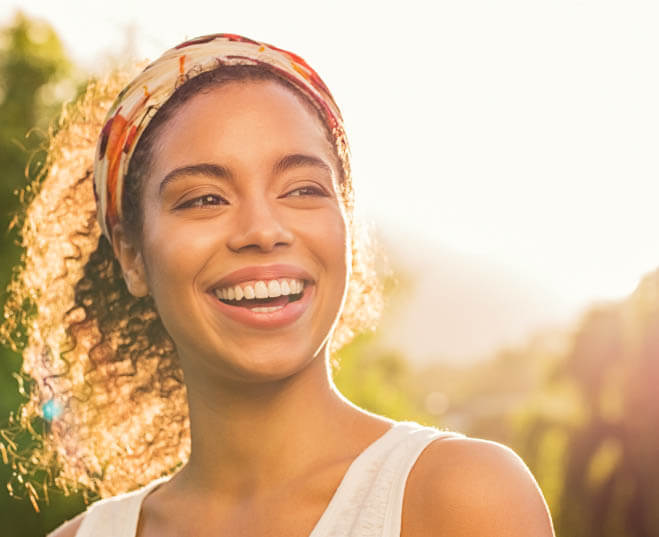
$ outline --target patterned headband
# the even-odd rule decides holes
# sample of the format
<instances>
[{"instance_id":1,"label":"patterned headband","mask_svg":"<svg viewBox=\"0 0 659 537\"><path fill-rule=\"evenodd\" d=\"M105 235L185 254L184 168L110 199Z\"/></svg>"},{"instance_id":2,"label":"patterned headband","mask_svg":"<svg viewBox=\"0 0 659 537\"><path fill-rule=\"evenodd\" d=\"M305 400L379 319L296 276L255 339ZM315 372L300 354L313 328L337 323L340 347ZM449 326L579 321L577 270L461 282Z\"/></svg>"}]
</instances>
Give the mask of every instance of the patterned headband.
<instances>
[{"instance_id":1,"label":"patterned headband","mask_svg":"<svg viewBox=\"0 0 659 537\"><path fill-rule=\"evenodd\" d=\"M331 131L340 156L347 152L347 143L340 112L329 91L316 72L299 56L273 46L233 34L214 34L187 41L166 52L158 59L149 65L120 93L110 109L99 139L94 164L94 192L97 205L97 218L103 234L111 241L111 230L122 218L121 203L124 179L128 170L128 165L139 139L154 115L153 110L162 106L183 83L199 74L229 65L254 65L261 66L286 79L310 99L317 108Z\"/></svg>"}]
</instances>

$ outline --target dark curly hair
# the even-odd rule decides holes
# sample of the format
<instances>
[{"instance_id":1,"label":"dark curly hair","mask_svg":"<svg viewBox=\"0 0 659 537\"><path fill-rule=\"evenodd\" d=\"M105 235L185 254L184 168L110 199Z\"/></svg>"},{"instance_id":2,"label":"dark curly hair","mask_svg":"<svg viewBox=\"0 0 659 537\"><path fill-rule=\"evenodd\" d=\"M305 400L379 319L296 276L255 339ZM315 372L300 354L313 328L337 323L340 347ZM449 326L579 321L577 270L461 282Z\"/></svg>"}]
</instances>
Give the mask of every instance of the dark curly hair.
<instances>
[{"instance_id":1,"label":"dark curly hair","mask_svg":"<svg viewBox=\"0 0 659 537\"><path fill-rule=\"evenodd\" d=\"M35 504L52 484L64 490L76 489L104 497L131 490L175 469L187 460L189 449L189 421L185 388L176 350L150 297L136 298L128 292L109 241L100 233L92 189L91 171L97 136L108 108L129 77L116 72L104 80L91 82L82 98L64 110L51 140L45 171L26 189L35 193L24 212L21 237L25 252L9 287L1 335L4 342L23 354L21 389L27 400L10 418L8 427L0 432L0 456L15 469L10 489L22 486ZM137 147L129 165L122 200L125 226L134 239L140 239L142 226L141 179L152 164L153 145L166 121L192 96L230 82L272 80L292 90L308 107L316 108L293 84L261 66L231 66L200 74L183 83L154 116ZM353 221L353 193L347 148L337 147L336 154L342 173L339 184L352 239L352 271L347 298L331 343L333 352L349 341L357 331L372 327L381 309L381 291L373 266L373 249L364 230ZM327 138L336 147L328 128ZM18 438L27 449L19 449Z\"/></svg>"}]
</instances>

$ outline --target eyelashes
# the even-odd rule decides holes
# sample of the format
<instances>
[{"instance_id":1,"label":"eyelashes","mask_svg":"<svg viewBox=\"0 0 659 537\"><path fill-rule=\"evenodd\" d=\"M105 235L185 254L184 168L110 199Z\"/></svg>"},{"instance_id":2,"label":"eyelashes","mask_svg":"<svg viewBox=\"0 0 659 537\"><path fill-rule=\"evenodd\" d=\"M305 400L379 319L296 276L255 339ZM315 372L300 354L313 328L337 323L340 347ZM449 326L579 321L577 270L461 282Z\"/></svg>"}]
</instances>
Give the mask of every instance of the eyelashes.
<instances>
[{"instance_id":1,"label":"eyelashes","mask_svg":"<svg viewBox=\"0 0 659 537\"><path fill-rule=\"evenodd\" d=\"M179 204L175 209L189 209L220 206L229 204L229 202L221 196L216 194L204 194ZM310 185L296 188L281 196L281 198L287 198L296 199L314 197L328 197L329 195L324 189L318 186Z\"/></svg>"},{"instance_id":2,"label":"eyelashes","mask_svg":"<svg viewBox=\"0 0 659 537\"><path fill-rule=\"evenodd\" d=\"M295 197L316 196L327 197L328 195L324 190L319 187L315 186L303 186L295 189L286 194L284 197Z\"/></svg>"},{"instance_id":3,"label":"eyelashes","mask_svg":"<svg viewBox=\"0 0 659 537\"><path fill-rule=\"evenodd\" d=\"M181 204L176 207L177 209L196 208L211 206L224 205L229 204L226 200L220 196L215 194L206 194L187 201Z\"/></svg>"}]
</instances>

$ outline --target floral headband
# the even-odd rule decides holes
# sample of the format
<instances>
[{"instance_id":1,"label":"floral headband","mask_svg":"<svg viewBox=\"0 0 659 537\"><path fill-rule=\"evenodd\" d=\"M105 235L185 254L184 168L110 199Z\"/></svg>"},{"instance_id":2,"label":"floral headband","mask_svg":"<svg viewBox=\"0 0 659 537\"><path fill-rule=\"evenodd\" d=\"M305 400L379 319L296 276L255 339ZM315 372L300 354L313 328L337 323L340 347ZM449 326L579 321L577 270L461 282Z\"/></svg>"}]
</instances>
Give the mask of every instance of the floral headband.
<instances>
[{"instance_id":1,"label":"floral headband","mask_svg":"<svg viewBox=\"0 0 659 537\"><path fill-rule=\"evenodd\" d=\"M348 150L341 114L328 89L314 70L300 57L290 52L234 34L214 34L189 40L164 53L161 57L149 65L120 93L110 109L99 139L94 164L94 192L97 205L97 218L103 234L111 241L111 229L123 218L121 205L123 186L130 159L141 136L154 115L152 111L163 105L181 84L202 73L230 65L257 65L265 67L286 79L310 99L324 118L332 133L340 156Z\"/></svg>"}]
</instances>

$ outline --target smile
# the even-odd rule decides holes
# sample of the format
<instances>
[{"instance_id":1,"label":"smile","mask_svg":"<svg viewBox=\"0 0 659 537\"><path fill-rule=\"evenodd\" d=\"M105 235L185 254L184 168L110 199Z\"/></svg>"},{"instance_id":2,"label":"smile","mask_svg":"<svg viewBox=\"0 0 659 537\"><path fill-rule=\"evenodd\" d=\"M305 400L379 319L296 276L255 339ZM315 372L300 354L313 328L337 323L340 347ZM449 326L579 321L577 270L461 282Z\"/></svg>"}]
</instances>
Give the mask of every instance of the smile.
<instances>
[{"instance_id":1,"label":"smile","mask_svg":"<svg viewBox=\"0 0 659 537\"><path fill-rule=\"evenodd\" d=\"M227 317L242 324L258 328L271 329L280 328L293 323L302 316L309 307L314 293L315 285L307 283L300 292L291 293L274 297L256 298L256 289L254 289L255 297L238 299L220 298L217 291L207 295L211 298L215 308ZM226 295L224 291L218 290L221 295ZM260 290L262 295L262 287L258 286Z\"/></svg>"},{"instance_id":2,"label":"smile","mask_svg":"<svg viewBox=\"0 0 659 537\"><path fill-rule=\"evenodd\" d=\"M221 313L235 321L255 327L266 328L282 327L297 320L308 308L314 293L315 283L307 272L295 265L274 265L246 267L231 273L220 280L210 289L208 295L212 297L213 304Z\"/></svg>"},{"instance_id":3,"label":"smile","mask_svg":"<svg viewBox=\"0 0 659 537\"><path fill-rule=\"evenodd\" d=\"M245 282L238 285L216 289L214 294L225 304L249 309L254 313L270 313L281 310L288 304L298 300L302 297L304 286L304 280L294 279L275 279L267 281Z\"/></svg>"},{"instance_id":4,"label":"smile","mask_svg":"<svg viewBox=\"0 0 659 537\"><path fill-rule=\"evenodd\" d=\"M260 280L253 282L243 282L234 286L219 288L214 290L215 295L222 301L243 307L253 308L258 307L260 301L272 299L284 296L290 296L292 300L299 299L304 289L304 280L298 279L273 279L266 281ZM285 303L289 303L288 299Z\"/></svg>"}]
</instances>

